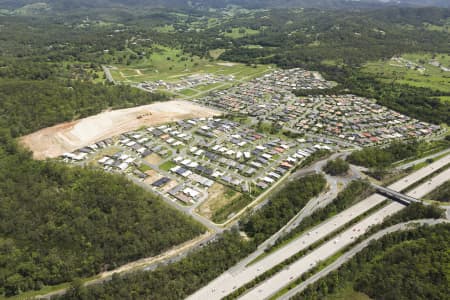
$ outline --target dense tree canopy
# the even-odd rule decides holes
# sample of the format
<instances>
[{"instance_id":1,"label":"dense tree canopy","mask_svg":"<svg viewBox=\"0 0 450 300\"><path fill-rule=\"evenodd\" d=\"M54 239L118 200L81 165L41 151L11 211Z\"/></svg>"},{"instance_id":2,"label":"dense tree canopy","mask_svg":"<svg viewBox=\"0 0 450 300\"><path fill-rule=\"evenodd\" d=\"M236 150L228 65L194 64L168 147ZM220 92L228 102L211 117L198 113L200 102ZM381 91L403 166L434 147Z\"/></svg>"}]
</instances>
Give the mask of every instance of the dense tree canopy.
<instances>
[{"instance_id":1,"label":"dense tree canopy","mask_svg":"<svg viewBox=\"0 0 450 300\"><path fill-rule=\"evenodd\" d=\"M0 126L9 128L14 136L30 133L35 130L62 122L84 117L98 113L108 108L130 107L145 104L164 99L162 96L145 93L127 86L112 87L96 84L74 81L70 82L50 81L42 81L0 80Z\"/></svg>"},{"instance_id":2,"label":"dense tree canopy","mask_svg":"<svg viewBox=\"0 0 450 300\"><path fill-rule=\"evenodd\" d=\"M369 183L365 181L357 180L351 182L345 189L341 191L333 201L325 207L317 209L313 213L302 220L299 225L294 228L288 233L277 239L274 245L276 247L295 237L304 232L309 228L313 227L339 213L367 197L373 191L370 187Z\"/></svg>"},{"instance_id":3,"label":"dense tree canopy","mask_svg":"<svg viewBox=\"0 0 450 300\"><path fill-rule=\"evenodd\" d=\"M350 154L347 159L350 163L367 167L386 167L390 165L394 162L407 158L412 157L417 154L418 148L418 142L407 143L409 142L395 142L384 148L379 147L365 148L361 150L355 151Z\"/></svg>"},{"instance_id":4,"label":"dense tree canopy","mask_svg":"<svg viewBox=\"0 0 450 300\"><path fill-rule=\"evenodd\" d=\"M338 158L334 160L329 160L323 169L325 172L331 175L344 175L348 172L349 168L349 163L344 160L340 158Z\"/></svg>"},{"instance_id":5,"label":"dense tree canopy","mask_svg":"<svg viewBox=\"0 0 450 300\"><path fill-rule=\"evenodd\" d=\"M289 221L292 217L302 209L311 198L317 196L326 187L326 180L321 174L316 174L300 178L300 179L290 182L280 191L273 195L265 206L254 213L247 219L242 222L242 228L249 236L253 238L259 243L263 241Z\"/></svg>"},{"instance_id":6,"label":"dense tree canopy","mask_svg":"<svg viewBox=\"0 0 450 300\"><path fill-rule=\"evenodd\" d=\"M11 138L48 126L97 113L105 109L139 105L162 99L159 95L144 93L126 86L111 86L93 82L101 73L101 65L138 63L147 58L156 44L181 49L185 53L211 59L210 50L223 49L221 59L249 63L272 63L282 67L303 67L323 72L326 77L340 84L330 92L349 92L377 99L379 103L419 119L437 123L449 123L449 104L438 100L437 96L450 96L433 90L380 82L372 76L361 73L358 67L367 60L388 58L406 51L448 52L448 33L426 30L424 23L442 27L450 16L448 10L432 9L399 9L357 12L325 11L312 9L256 11L229 16L215 12L155 10L141 12L117 10L108 13L100 10L78 11L71 14L46 15L31 17L0 15L0 295L9 295L98 273L135 259L156 254L197 235L204 230L201 226L164 205L158 198L139 189L123 178L91 169L71 168L57 163L33 161L29 153L18 148ZM236 232L231 232L175 264L150 272L137 273L124 278L114 277L110 283L84 290L77 282L66 297L70 299L99 299L104 298L127 299L178 299L190 294L252 251L256 245L278 230L313 197L323 190L326 181L319 175L312 175L290 183L271 198L267 205L244 220L239 226L250 236L250 241L243 241ZM385 165L415 153L414 146L408 144L356 153L352 161L366 166ZM234 38L223 34L235 28L255 30L255 34ZM435 212L433 207L404 212L421 218ZM377 292L361 280L359 284L360 289L377 298ZM333 204L339 209L354 199L349 197ZM172 31L164 32L155 28L166 25L174 26ZM311 222L321 219L334 211L324 211ZM383 295L387 285L381 284L375 288ZM59 1L61 5L73 5L72 1ZM438 275L439 268L427 268ZM406 285L395 288L400 294ZM428 286L420 286L425 291L429 292ZM216 19L212 23L205 15ZM131 40L140 42L132 46Z\"/></svg>"},{"instance_id":7,"label":"dense tree canopy","mask_svg":"<svg viewBox=\"0 0 450 300\"><path fill-rule=\"evenodd\" d=\"M116 277L108 283L87 288L72 289L69 293L59 299L99 299L103 298L116 299L131 299L140 298L161 300L166 299L181 299L192 293L216 277L255 250L257 245L276 231L285 224L284 220L291 217L304 206L309 199L320 192L324 188L325 180L321 175L310 175L294 181L281 189L276 195L272 196L269 203L250 217L250 222L258 221L259 226L263 226L263 231L256 237L254 233L248 232L253 238L244 240L236 229L228 230L217 240L206 245L201 249L192 253L180 261L170 265L161 267L154 271L131 274L122 278ZM281 222L271 216L277 208L282 209ZM244 229L249 225L244 224Z\"/></svg>"},{"instance_id":8,"label":"dense tree canopy","mask_svg":"<svg viewBox=\"0 0 450 300\"><path fill-rule=\"evenodd\" d=\"M99 170L67 167L59 163L33 161L29 153L21 150L3 134L0 146L0 244L0 294L11 295L31 289L38 289L44 285L50 285L70 281L74 278L93 275L97 273L143 257L153 256L172 246L183 242L196 236L205 230L202 226L166 205L157 197L142 190L121 176L108 174Z\"/></svg>"},{"instance_id":9,"label":"dense tree canopy","mask_svg":"<svg viewBox=\"0 0 450 300\"><path fill-rule=\"evenodd\" d=\"M445 202L450 202L450 180L444 183L436 189L426 196L426 198L433 200Z\"/></svg>"},{"instance_id":10,"label":"dense tree canopy","mask_svg":"<svg viewBox=\"0 0 450 300\"><path fill-rule=\"evenodd\" d=\"M114 276L112 280L101 285L97 285L87 288L72 289L69 293L56 299L80 300L113 299L142 299L169 300L183 299L213 279L232 266L255 249L253 243L244 241L236 230L224 234L215 242L209 244L178 262L165 266L161 266L154 271L148 272L138 272L122 277L118 276Z\"/></svg>"}]
</instances>

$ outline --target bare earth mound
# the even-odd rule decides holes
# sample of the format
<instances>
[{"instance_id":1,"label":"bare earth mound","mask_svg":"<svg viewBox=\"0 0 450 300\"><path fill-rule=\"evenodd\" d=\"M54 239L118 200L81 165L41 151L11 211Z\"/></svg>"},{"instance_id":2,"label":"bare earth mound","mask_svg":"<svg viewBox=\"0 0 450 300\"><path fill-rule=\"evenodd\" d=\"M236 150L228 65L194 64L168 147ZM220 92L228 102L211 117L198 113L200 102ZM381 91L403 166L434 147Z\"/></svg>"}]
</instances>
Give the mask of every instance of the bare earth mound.
<instances>
[{"instance_id":1,"label":"bare earth mound","mask_svg":"<svg viewBox=\"0 0 450 300\"><path fill-rule=\"evenodd\" d=\"M38 159L53 158L110 137L144 126L151 126L185 119L216 116L221 114L219 111L201 106L190 102L178 100L162 102L132 108L110 111L101 113L97 115L71 122L67 122L43 129L36 132L20 138L20 142L33 152L34 158Z\"/></svg>"}]
</instances>

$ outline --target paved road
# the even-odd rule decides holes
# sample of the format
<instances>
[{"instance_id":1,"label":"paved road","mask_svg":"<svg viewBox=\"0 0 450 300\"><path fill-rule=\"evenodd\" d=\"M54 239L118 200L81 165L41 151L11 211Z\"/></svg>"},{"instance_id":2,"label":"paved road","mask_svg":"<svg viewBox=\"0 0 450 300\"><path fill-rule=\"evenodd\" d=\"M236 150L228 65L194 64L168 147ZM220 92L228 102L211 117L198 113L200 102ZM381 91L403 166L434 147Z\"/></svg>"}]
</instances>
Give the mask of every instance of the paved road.
<instances>
[{"instance_id":1,"label":"paved road","mask_svg":"<svg viewBox=\"0 0 450 300\"><path fill-rule=\"evenodd\" d=\"M443 205L439 206L444 209L446 212L446 218L450 220L450 205L445 206Z\"/></svg>"},{"instance_id":2,"label":"paved road","mask_svg":"<svg viewBox=\"0 0 450 300\"><path fill-rule=\"evenodd\" d=\"M270 246L281 236L288 233L294 228L306 217L310 215L319 208L324 207L334 200L338 193L339 192L338 183L344 188L349 182L357 177L353 173L345 178L341 177L335 177L324 174L329 184L329 190L310 200L301 211L276 233L260 245L257 250L241 261L229 271L232 273L237 272L242 269L244 269L247 264L263 253L266 248ZM336 153L326 159L317 162L311 166L300 170L294 174L291 175L291 180L312 173L319 172L328 160L336 158L344 154L340 153ZM263 201L262 203L258 204L256 208L263 206L267 201ZM375 205L380 202L376 202Z\"/></svg>"},{"instance_id":3,"label":"paved road","mask_svg":"<svg viewBox=\"0 0 450 300\"><path fill-rule=\"evenodd\" d=\"M264 244L264 247L259 247L257 251L217 278L206 286L199 290L187 299L220 299L251 280L260 274L301 250L307 247L358 216L385 200L386 198L380 195L374 194L348 209L316 227L313 231L312 236L302 236L275 252L261 260L247 267L245 266L255 258L262 253L265 247L277 239L281 232L279 231ZM400 191L415 182L427 176L450 161L450 155L430 165L389 186L389 188ZM390 214L397 211L403 207L400 203L392 203L389 207L386 213ZM374 224L382 220L376 216L368 220ZM321 163L325 164L326 160L314 165L312 170L320 169ZM420 187L412 191L412 193L418 193ZM306 172L311 170L302 170L300 172ZM299 222L289 222L294 225ZM427 190L432 187L428 186Z\"/></svg>"},{"instance_id":4,"label":"paved road","mask_svg":"<svg viewBox=\"0 0 450 300\"><path fill-rule=\"evenodd\" d=\"M105 66L102 66L102 68L106 77L106 79L110 82L115 84L115 81L112 76L109 68Z\"/></svg>"},{"instance_id":5,"label":"paved road","mask_svg":"<svg viewBox=\"0 0 450 300\"><path fill-rule=\"evenodd\" d=\"M273 245L277 239L286 234L296 227L303 219L311 214L318 209L324 207L334 200L339 192L339 188L338 184L341 184L343 189L349 183L353 176L347 178L328 176L330 175L325 174L329 186L329 190L310 200L301 211L297 214L284 226L277 232L258 246L257 250L238 263L234 268L235 269L243 268L257 257L264 253L265 249ZM311 166L304 169L302 169L291 175L290 181L302 176L319 172L329 159L334 159L340 155L337 153L326 159L317 162ZM268 199L259 203L254 209L256 210L262 207L268 202L269 198Z\"/></svg>"},{"instance_id":6,"label":"paved road","mask_svg":"<svg viewBox=\"0 0 450 300\"><path fill-rule=\"evenodd\" d=\"M271 296L288 284L315 266L320 261L322 261L330 257L341 249L352 243L354 239L364 234L370 226L381 222L386 217L402 209L404 206L398 203L394 202L380 210L367 217L340 234L334 239L324 244L307 255L301 258L287 268L281 271L243 295L240 299L264 299ZM441 182L446 178L448 179L450 173L444 172L433 178L431 185L428 181L418 186L408 193L408 195L415 195L419 198L424 196L432 190ZM421 175L414 180L420 180L420 176L427 176L425 172L416 171Z\"/></svg>"},{"instance_id":7,"label":"paved road","mask_svg":"<svg viewBox=\"0 0 450 300\"><path fill-rule=\"evenodd\" d=\"M426 161L428 159L432 159L440 156L447 153L450 153L450 148L439 152L414 161L400 165L396 168L402 170L407 169L413 166L421 163Z\"/></svg>"},{"instance_id":8,"label":"paved road","mask_svg":"<svg viewBox=\"0 0 450 300\"><path fill-rule=\"evenodd\" d=\"M352 258L363 249L369 245L373 240L377 240L388 234L398 231L402 230L406 230L410 228L412 224L426 225L424 224L433 225L449 222L448 220L440 219L437 220L433 219L425 219L423 220L417 220L404 223L397 224L390 227L382 230L376 233L360 243L342 255L336 260L332 263L310 277L277 299L281 300L285 300L289 299L298 293L306 289L306 287L324 277L333 271L337 269Z\"/></svg>"},{"instance_id":9,"label":"paved road","mask_svg":"<svg viewBox=\"0 0 450 300\"><path fill-rule=\"evenodd\" d=\"M423 197L430 192L437 188L444 183L450 179L450 168L446 170L445 170L429 180L428 180L423 184L418 187L422 189L415 189L410 192L406 193L408 195L412 197L418 198L422 198Z\"/></svg>"},{"instance_id":10,"label":"paved road","mask_svg":"<svg viewBox=\"0 0 450 300\"><path fill-rule=\"evenodd\" d=\"M174 246L173 248L158 255L153 257L143 258L121 266L116 269L99 274L99 278L93 279L86 282L83 286L89 286L99 284L110 281L115 273L122 275L139 270L153 270L162 264L166 265L180 260L191 252L205 244L206 244L216 239L216 234L206 233L201 236L196 237L195 239L182 244ZM62 288L43 295L36 295L35 299L51 299L52 297L64 295L67 291L67 288Z\"/></svg>"},{"instance_id":11,"label":"paved road","mask_svg":"<svg viewBox=\"0 0 450 300\"><path fill-rule=\"evenodd\" d=\"M238 299L266 299L291 282L299 277L304 273L313 268L319 262L326 259L353 242L357 238L365 233L369 227L375 224L381 223L384 218L402 209L405 206L394 202L364 219L338 235L338 236L312 251L259 285L252 289L241 297Z\"/></svg>"},{"instance_id":12,"label":"paved road","mask_svg":"<svg viewBox=\"0 0 450 300\"><path fill-rule=\"evenodd\" d=\"M418 190L414 190L410 193L404 193L393 191L389 189L373 184L371 185L374 187L382 194L389 196L389 194L393 196L398 200L403 201L408 203L415 202L419 202L428 205L428 203L424 202L419 199L427 195L423 193L425 191L428 192L432 191L437 188L444 183L449 180L450 176L450 169L447 169L436 175L432 178L426 181L427 185L422 185L424 191Z\"/></svg>"},{"instance_id":13,"label":"paved road","mask_svg":"<svg viewBox=\"0 0 450 300\"><path fill-rule=\"evenodd\" d=\"M429 165L418 170L396 182L387 187L391 189L397 191L402 191L413 183L418 181L418 180L427 176L431 174L442 167L450 163L450 155L448 155L436 161ZM413 197L415 195L410 195Z\"/></svg>"},{"instance_id":14,"label":"paved road","mask_svg":"<svg viewBox=\"0 0 450 300\"><path fill-rule=\"evenodd\" d=\"M206 286L187 298L189 299L219 299L229 294L238 288L251 281L257 276L261 274L302 250L313 244L327 235L373 207L384 201L386 197L375 194L369 197L337 215L324 222L312 229L306 234L301 236L277 251L276 251L257 262L247 267L243 262L226 272ZM402 205L395 203L394 207L402 208ZM381 221L381 216L379 217L374 217L378 222ZM250 261L246 258L245 262ZM259 297L253 298L258 299Z\"/></svg>"},{"instance_id":15,"label":"paved road","mask_svg":"<svg viewBox=\"0 0 450 300\"><path fill-rule=\"evenodd\" d=\"M151 188L148 184L142 182L134 176L128 176L128 178L141 187L146 190L159 195L166 203L180 211L190 216L202 224L214 233L221 233L224 229L218 226L209 220L202 216L198 214L192 212L192 208L188 206L183 206L179 205L167 197L162 193L156 190Z\"/></svg>"}]
</instances>

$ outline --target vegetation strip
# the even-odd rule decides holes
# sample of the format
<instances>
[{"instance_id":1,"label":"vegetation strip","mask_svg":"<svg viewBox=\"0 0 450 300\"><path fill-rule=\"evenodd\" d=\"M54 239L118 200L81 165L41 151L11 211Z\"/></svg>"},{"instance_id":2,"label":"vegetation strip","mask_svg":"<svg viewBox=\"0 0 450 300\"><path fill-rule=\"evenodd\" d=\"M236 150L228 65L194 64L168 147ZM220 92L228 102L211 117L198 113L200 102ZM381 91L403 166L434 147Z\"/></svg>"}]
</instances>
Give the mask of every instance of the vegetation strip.
<instances>
[{"instance_id":1,"label":"vegetation strip","mask_svg":"<svg viewBox=\"0 0 450 300\"><path fill-rule=\"evenodd\" d=\"M308 216L301 221L299 225L294 228L288 233L279 237L274 244L269 246L262 254L249 263L250 265L258 261L300 236L300 235L324 221L343 211L352 205L354 205L368 196L372 190L369 186L367 182L361 181L353 181L345 190L341 191L335 199L328 205L315 211L312 215Z\"/></svg>"},{"instance_id":2,"label":"vegetation strip","mask_svg":"<svg viewBox=\"0 0 450 300\"><path fill-rule=\"evenodd\" d=\"M315 267L304 276L303 275L293 283L286 287L272 298L275 299L283 294L293 287L299 284L307 278L321 270L323 268L330 264L341 255L377 232L394 225L420 219L437 219L443 217L445 213L443 210L437 207L426 206L418 203L414 203L391 216L387 217L381 224L374 225L366 232L350 244L331 257L320 263L320 265Z\"/></svg>"},{"instance_id":3,"label":"vegetation strip","mask_svg":"<svg viewBox=\"0 0 450 300\"><path fill-rule=\"evenodd\" d=\"M348 262L326 276L312 284L292 298L296 300L308 298L312 296L323 298L329 296L342 288L346 282L351 282L354 289L363 292L372 298L387 297L393 293L403 295L409 298L417 297L421 299L444 299L448 293L448 285L445 278L448 274L448 268L444 267L450 262L445 252L448 247L450 224L437 224L432 227L428 226L422 226L414 229L393 233L385 236L367 246ZM431 275L436 279L431 282L427 280ZM437 260L443 263L429 263ZM394 279L398 284L390 284ZM428 259L432 254L432 260ZM422 279L417 281L418 276Z\"/></svg>"},{"instance_id":4,"label":"vegetation strip","mask_svg":"<svg viewBox=\"0 0 450 300\"><path fill-rule=\"evenodd\" d=\"M264 280L269 278L280 271L287 266L296 261L300 258L306 255L330 240L335 236L349 228L367 216L380 209L386 205L390 200L386 200L373 207L364 213L358 216L347 223L343 226L331 232L323 238L317 241L311 245L306 249L300 251L294 255L260 275L248 283L241 287L231 294L224 298L228 300L235 299Z\"/></svg>"}]
</instances>

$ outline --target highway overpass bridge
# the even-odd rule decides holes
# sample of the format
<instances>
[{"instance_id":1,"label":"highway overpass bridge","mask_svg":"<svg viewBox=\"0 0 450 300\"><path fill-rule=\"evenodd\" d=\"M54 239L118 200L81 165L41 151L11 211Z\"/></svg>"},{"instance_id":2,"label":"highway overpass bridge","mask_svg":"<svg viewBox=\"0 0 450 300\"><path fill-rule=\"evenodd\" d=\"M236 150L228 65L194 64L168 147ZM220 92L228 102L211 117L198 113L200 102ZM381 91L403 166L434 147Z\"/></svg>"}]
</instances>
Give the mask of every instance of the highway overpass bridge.
<instances>
[{"instance_id":1,"label":"highway overpass bridge","mask_svg":"<svg viewBox=\"0 0 450 300\"><path fill-rule=\"evenodd\" d=\"M408 205L415 202L425 204L424 202L419 199L406 195L386 187L383 187L372 183L372 185L376 190L378 193L393 200L405 205Z\"/></svg>"}]
</instances>

